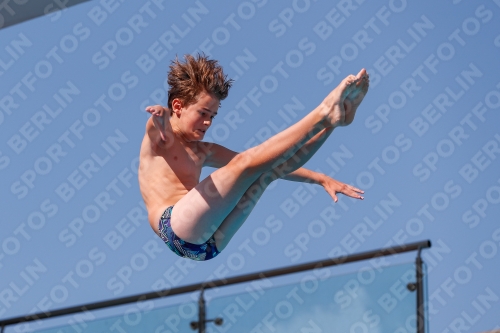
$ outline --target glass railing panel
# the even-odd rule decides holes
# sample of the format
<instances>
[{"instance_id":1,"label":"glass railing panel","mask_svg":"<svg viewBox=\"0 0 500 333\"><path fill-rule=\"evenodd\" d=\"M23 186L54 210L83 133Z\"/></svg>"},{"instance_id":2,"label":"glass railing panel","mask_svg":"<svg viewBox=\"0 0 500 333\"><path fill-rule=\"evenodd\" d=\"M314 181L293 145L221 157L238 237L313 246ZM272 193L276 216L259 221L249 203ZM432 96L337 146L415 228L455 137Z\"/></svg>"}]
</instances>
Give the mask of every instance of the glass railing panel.
<instances>
[{"instance_id":1,"label":"glass railing panel","mask_svg":"<svg viewBox=\"0 0 500 333\"><path fill-rule=\"evenodd\" d=\"M245 292L222 297L215 297L218 291L206 290L206 313L208 319L222 318L222 325L216 325L212 320L206 324L206 333L318 333L322 332L377 333L416 333L416 292L407 289L408 284L416 281L415 267L413 263L378 268L368 266L350 274L334 276L331 268L318 269L301 274L296 283L277 286L278 280L265 278L248 283L244 288ZM190 323L198 320L198 304L194 302L159 308L152 308L153 301L124 308L122 315L102 319L92 320L92 313L82 313L65 320L69 325L35 331L46 333L145 332L160 333L199 332L190 328ZM186 297L192 300L192 294Z\"/></svg>"},{"instance_id":2,"label":"glass railing panel","mask_svg":"<svg viewBox=\"0 0 500 333\"><path fill-rule=\"evenodd\" d=\"M92 320L93 316L91 312L78 314L67 317L63 320L69 324L48 329L38 330L34 332L47 333L101 333L105 332L128 333L161 333L184 332L193 332L190 328L190 322L198 320L198 306L196 302L192 302L159 308L153 308L153 301L146 301L129 306L125 306L121 315Z\"/></svg>"},{"instance_id":3,"label":"glass railing panel","mask_svg":"<svg viewBox=\"0 0 500 333\"><path fill-rule=\"evenodd\" d=\"M330 269L312 271L295 284L273 287L273 281L264 279L249 284L245 293L212 299L207 305L207 318L212 319L218 317L223 319L222 326L215 326L212 322L207 324L207 332L241 333L246 332L256 333L325 332L416 333L416 292L409 291L406 284L415 282L415 267L412 263L381 268L368 267L351 274L339 276L331 276Z\"/></svg>"}]
</instances>

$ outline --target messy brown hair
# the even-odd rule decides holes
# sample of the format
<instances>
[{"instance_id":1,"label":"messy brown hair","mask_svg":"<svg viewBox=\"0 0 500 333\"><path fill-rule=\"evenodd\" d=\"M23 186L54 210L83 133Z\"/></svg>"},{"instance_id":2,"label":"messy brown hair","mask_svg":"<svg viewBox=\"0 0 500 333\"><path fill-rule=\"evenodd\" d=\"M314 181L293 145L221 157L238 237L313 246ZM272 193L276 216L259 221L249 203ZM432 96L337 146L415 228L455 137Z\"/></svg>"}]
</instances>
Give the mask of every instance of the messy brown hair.
<instances>
[{"instance_id":1,"label":"messy brown hair","mask_svg":"<svg viewBox=\"0 0 500 333\"><path fill-rule=\"evenodd\" d=\"M227 96L233 81L225 75L222 68L216 60L211 60L205 55L199 54L195 57L189 54L184 56L185 62L181 62L177 57L172 61L168 75L168 83L169 87L168 94L168 108L172 111L172 102L175 98L179 98L183 103L185 107L195 102L200 92L206 92L213 95L220 100L224 100Z\"/></svg>"}]
</instances>

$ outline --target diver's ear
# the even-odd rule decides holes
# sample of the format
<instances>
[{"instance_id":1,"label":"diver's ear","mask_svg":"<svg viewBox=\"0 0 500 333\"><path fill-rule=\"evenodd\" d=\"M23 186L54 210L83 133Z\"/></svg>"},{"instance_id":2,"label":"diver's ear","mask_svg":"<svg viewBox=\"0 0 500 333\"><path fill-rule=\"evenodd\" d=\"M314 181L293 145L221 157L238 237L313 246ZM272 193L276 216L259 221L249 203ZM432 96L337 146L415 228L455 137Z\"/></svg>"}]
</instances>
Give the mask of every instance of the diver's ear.
<instances>
[{"instance_id":1,"label":"diver's ear","mask_svg":"<svg viewBox=\"0 0 500 333\"><path fill-rule=\"evenodd\" d=\"M172 109L173 113L177 115L177 117L180 117L183 104L181 100L177 98L174 98L172 102Z\"/></svg>"}]
</instances>

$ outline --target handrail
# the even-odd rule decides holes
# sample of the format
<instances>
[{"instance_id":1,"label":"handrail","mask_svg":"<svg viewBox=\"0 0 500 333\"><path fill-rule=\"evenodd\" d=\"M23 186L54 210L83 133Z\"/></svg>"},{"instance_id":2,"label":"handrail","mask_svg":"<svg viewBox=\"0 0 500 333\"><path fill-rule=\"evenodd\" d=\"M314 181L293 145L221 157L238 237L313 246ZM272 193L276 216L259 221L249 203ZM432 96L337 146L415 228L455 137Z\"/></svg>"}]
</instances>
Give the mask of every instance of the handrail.
<instances>
[{"instance_id":1,"label":"handrail","mask_svg":"<svg viewBox=\"0 0 500 333\"><path fill-rule=\"evenodd\" d=\"M0 327L26 322L83 312L148 300L181 294L203 289L207 290L212 288L246 282L263 278L268 278L310 270L316 268L333 266L379 257L409 252L431 247L431 240L424 241L406 244L343 256L280 268L254 273L199 283L143 294L139 294L110 300L64 308L48 312L42 312L30 315L9 318L0 321Z\"/></svg>"}]
</instances>

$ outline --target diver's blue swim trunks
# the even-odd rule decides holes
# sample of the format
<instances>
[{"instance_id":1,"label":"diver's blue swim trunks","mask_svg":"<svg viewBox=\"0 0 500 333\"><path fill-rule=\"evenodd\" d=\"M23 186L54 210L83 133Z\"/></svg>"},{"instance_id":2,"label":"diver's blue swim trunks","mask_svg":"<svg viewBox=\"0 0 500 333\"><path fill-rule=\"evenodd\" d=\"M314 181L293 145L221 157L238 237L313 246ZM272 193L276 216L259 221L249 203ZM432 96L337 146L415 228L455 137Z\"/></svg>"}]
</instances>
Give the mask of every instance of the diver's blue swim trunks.
<instances>
[{"instance_id":1,"label":"diver's blue swim trunks","mask_svg":"<svg viewBox=\"0 0 500 333\"><path fill-rule=\"evenodd\" d=\"M213 236L203 244L195 244L187 242L179 238L174 232L171 227L170 220L173 206L169 206L164 212L159 221L159 227L160 237L173 252L182 257L198 261L205 261L216 257L220 253L216 247L216 242Z\"/></svg>"}]
</instances>

